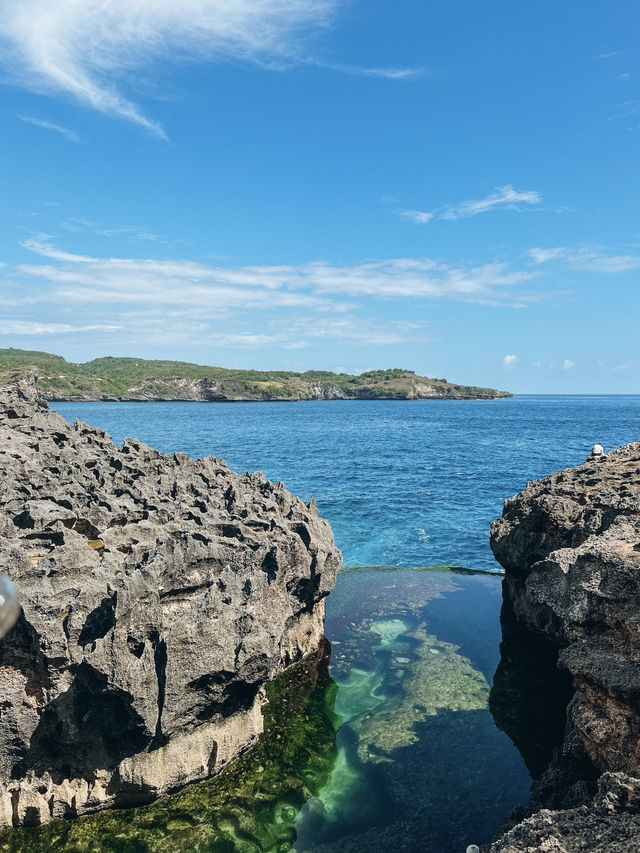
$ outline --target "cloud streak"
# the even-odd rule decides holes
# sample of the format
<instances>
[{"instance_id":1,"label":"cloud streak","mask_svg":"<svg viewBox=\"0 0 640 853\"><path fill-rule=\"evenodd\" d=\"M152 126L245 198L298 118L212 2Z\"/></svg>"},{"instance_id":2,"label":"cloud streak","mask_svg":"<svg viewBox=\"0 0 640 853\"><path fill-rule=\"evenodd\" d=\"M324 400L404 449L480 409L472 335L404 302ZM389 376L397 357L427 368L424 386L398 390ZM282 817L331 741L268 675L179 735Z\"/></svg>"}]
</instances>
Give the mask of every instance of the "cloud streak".
<instances>
[{"instance_id":1,"label":"cloud streak","mask_svg":"<svg viewBox=\"0 0 640 853\"><path fill-rule=\"evenodd\" d=\"M577 270L612 274L623 273L640 269L640 256L628 254L616 254L605 251L599 248L584 247L580 248L559 247L551 248L534 248L529 250L528 254L535 264L540 265L551 263L563 263Z\"/></svg>"},{"instance_id":2,"label":"cloud streak","mask_svg":"<svg viewBox=\"0 0 640 853\"><path fill-rule=\"evenodd\" d=\"M514 287L535 278L535 272L512 269L504 263L491 263L473 267L457 267L427 258L400 258L370 261L348 266L338 266L319 261L303 265L219 267L187 260L168 260L113 258L97 258L74 254L58 248L43 238L32 238L22 245L53 264L22 264L15 268L23 277L46 280L64 299L88 302L107 302L117 299L125 303L189 303L223 307L253 307L257 308L307 306L320 310L347 311L351 305L342 301L345 297L351 298L445 300L502 303L521 299L512 293Z\"/></svg>"},{"instance_id":3,"label":"cloud streak","mask_svg":"<svg viewBox=\"0 0 640 853\"><path fill-rule=\"evenodd\" d=\"M75 143L80 143L80 138L77 133L67 128L51 122L31 116L17 115L17 118L24 122L40 128L53 131L61 135Z\"/></svg>"},{"instance_id":4,"label":"cloud streak","mask_svg":"<svg viewBox=\"0 0 640 853\"><path fill-rule=\"evenodd\" d=\"M379 78L394 81L409 81L417 79L424 74L424 70L420 68L366 67L341 64L328 63L317 60L312 60L311 64L334 71L351 75Z\"/></svg>"},{"instance_id":5,"label":"cloud streak","mask_svg":"<svg viewBox=\"0 0 640 853\"><path fill-rule=\"evenodd\" d=\"M458 204L448 205L429 211L425 211L406 209L397 209L396 214L417 224L426 225L434 219L449 221L469 218L498 209L521 211L523 205L536 205L542 203L542 197L537 191L529 190L522 191L516 189L511 185L506 185L498 188L482 199L464 201Z\"/></svg>"},{"instance_id":6,"label":"cloud streak","mask_svg":"<svg viewBox=\"0 0 640 853\"><path fill-rule=\"evenodd\" d=\"M135 71L163 60L216 61L235 60L266 64L293 60L304 38L311 30L329 24L339 0L182 0L178 3L173 0L81 0L0 0L0 61L16 82L38 92L63 93L98 111L133 122L158 137L167 137L162 127L119 91L119 84L135 76Z\"/></svg>"},{"instance_id":7,"label":"cloud streak","mask_svg":"<svg viewBox=\"0 0 640 853\"><path fill-rule=\"evenodd\" d=\"M106 227L92 221L71 217L60 222L61 227L70 232L75 233L90 233L100 236L111 238L118 237L123 238L129 241L154 242L165 242L162 237L146 226L142 225L121 225L114 227Z\"/></svg>"},{"instance_id":8,"label":"cloud streak","mask_svg":"<svg viewBox=\"0 0 640 853\"><path fill-rule=\"evenodd\" d=\"M21 321L2 321L0 324L0 334L5 335L25 335L34 336L89 332L112 332L123 328L117 325L99 324L80 326L76 326L68 324Z\"/></svg>"}]
</instances>

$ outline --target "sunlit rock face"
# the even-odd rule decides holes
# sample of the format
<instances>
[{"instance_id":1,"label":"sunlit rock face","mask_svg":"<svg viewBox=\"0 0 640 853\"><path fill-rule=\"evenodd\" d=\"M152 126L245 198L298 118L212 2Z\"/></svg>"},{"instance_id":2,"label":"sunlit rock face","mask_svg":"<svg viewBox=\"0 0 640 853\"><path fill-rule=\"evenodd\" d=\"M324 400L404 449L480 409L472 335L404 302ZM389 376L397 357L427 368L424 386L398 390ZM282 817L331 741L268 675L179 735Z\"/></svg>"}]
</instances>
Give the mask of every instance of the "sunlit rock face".
<instances>
[{"instance_id":1,"label":"sunlit rock face","mask_svg":"<svg viewBox=\"0 0 640 853\"><path fill-rule=\"evenodd\" d=\"M502 518L493 524L491 543L495 556L505 568L502 659L492 694L492 705L498 724L511 734L539 778L533 787L529 812L538 808L579 808L586 804L609 815L632 814L637 813L640 770L640 513L640 443L632 444L581 466L528 485L527 490L506 502ZM534 722L522 724L536 701L543 710L547 737L537 757L530 752L536 737ZM579 849L617 850L610 836L598 846ZM493 851L525 848L498 845ZM518 696L517 683L526 684L526 691ZM614 772L618 794L610 793ZM546 823L548 832L554 830L555 817ZM558 838L565 838L557 825Z\"/></svg>"},{"instance_id":2,"label":"sunlit rock face","mask_svg":"<svg viewBox=\"0 0 640 853\"><path fill-rule=\"evenodd\" d=\"M20 591L23 614L15 627L0 643L0 825L33 825L110 806L143 802L218 772L254 743L262 730L263 685L288 665L317 649L323 636L324 598L333 589L341 558L328 523L320 518L314 503L307 505L260 474L237 476L215 457L194 461L181 454L169 458L132 439L117 448L106 434L76 421L74 428L48 408L30 381L0 388L0 570L9 574Z\"/></svg>"}]
</instances>

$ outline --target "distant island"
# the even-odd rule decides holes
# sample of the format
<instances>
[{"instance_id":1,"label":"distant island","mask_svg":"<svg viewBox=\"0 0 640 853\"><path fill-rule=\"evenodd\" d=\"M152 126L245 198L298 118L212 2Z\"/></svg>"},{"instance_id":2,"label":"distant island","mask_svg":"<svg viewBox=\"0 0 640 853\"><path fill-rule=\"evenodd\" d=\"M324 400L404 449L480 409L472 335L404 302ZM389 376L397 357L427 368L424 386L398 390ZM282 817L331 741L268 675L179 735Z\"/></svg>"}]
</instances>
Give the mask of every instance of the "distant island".
<instances>
[{"instance_id":1,"label":"distant island","mask_svg":"<svg viewBox=\"0 0 640 853\"><path fill-rule=\"evenodd\" d=\"M339 400L410 400L431 399L486 400L513 397L511 393L494 389L450 383L446 380L417 376L414 371L403 369L373 370L357 375L312 370L302 373L279 371L235 370L177 361L151 360L120 357L106 357L79 364L69 362L60 356L42 352L9 348L0 350L0 373L7 379L18 379L34 368L37 372L37 388L51 401L184 401L209 402Z\"/></svg>"}]
</instances>

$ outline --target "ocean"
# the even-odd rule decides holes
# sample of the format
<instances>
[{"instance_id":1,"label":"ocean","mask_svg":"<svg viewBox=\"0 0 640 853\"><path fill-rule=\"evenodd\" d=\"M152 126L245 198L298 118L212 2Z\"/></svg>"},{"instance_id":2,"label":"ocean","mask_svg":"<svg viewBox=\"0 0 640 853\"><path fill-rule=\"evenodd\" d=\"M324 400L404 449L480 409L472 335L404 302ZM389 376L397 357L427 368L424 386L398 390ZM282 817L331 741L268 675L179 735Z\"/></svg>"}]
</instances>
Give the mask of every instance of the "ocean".
<instances>
[{"instance_id":1,"label":"ocean","mask_svg":"<svg viewBox=\"0 0 640 853\"><path fill-rule=\"evenodd\" d=\"M503 500L525 488L527 482L583 462L594 444L601 441L607 450L640 439L640 396L524 396L498 401L315 401L296 403L57 403L53 407L71 421L76 418L106 430L116 442L133 436L166 453L183 452L195 458L215 454L239 472L261 470L273 481L284 481L290 490L307 501L314 495L321 513L331 523L346 566L421 567L435 565L458 565L472 570L500 571L489 548L489 524L502 513Z\"/></svg>"}]
</instances>

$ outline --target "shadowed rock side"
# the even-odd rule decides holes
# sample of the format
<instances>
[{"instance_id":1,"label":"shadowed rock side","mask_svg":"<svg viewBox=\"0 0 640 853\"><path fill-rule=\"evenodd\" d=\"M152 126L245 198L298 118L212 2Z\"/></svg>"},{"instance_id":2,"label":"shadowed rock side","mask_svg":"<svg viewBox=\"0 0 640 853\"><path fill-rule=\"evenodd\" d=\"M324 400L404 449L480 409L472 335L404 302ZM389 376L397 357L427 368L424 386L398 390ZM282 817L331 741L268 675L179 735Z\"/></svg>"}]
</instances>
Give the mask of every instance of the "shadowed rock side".
<instances>
[{"instance_id":1,"label":"shadowed rock side","mask_svg":"<svg viewBox=\"0 0 640 853\"><path fill-rule=\"evenodd\" d=\"M497 724L511 735L535 777L529 804L513 813L511 825L525 819L487 848L493 853L517 851L639 851L640 821L640 443L635 443L581 466L528 485L526 491L505 502L503 516L492 527L491 543L495 556L504 567L502 659L490 698Z\"/></svg>"},{"instance_id":2,"label":"shadowed rock side","mask_svg":"<svg viewBox=\"0 0 640 853\"><path fill-rule=\"evenodd\" d=\"M320 793L331 777L337 758L334 704L337 690L328 673L329 644L325 641L318 650L282 673L265 687L269 703L264 708L265 730L257 745L214 778L189 786L180 792L135 809L118 809L85 816L73 821L55 821L40 828L0 830L0 852L5 853L176 853L254 853L258 851L289 851L296 840L296 823L299 812L306 801Z\"/></svg>"},{"instance_id":3,"label":"shadowed rock side","mask_svg":"<svg viewBox=\"0 0 640 853\"><path fill-rule=\"evenodd\" d=\"M77 421L74 427L49 409L30 381L0 389L0 569L10 575L20 591L24 615L0 646L0 826L34 825L111 806L147 802L184 784L216 774L256 741L263 728L263 686L288 665L317 649L323 636L324 598L333 589L341 558L328 523L319 517L314 501L308 506L260 473L239 477L215 457L194 461L181 454L169 458L130 438L117 448L105 433Z\"/></svg>"}]
</instances>

